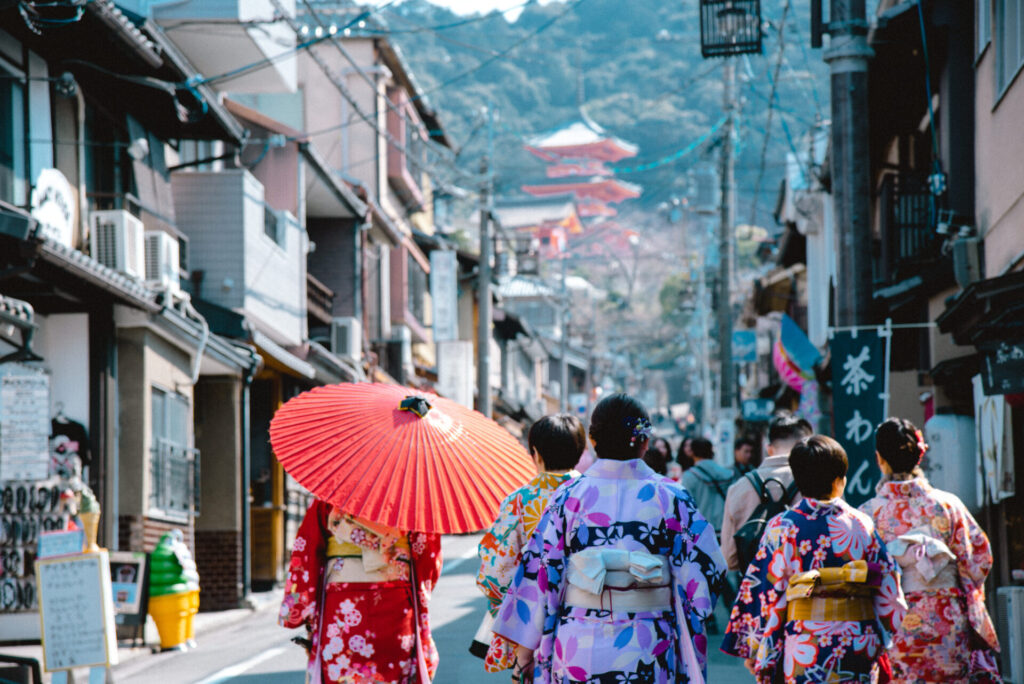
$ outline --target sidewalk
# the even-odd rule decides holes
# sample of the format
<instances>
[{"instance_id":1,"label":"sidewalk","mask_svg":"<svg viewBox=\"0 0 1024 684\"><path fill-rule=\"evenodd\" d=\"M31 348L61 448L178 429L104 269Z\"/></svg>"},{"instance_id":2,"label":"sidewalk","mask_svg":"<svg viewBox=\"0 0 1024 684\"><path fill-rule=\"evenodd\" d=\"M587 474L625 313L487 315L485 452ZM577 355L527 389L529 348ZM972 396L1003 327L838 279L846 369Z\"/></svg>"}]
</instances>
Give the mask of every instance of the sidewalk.
<instances>
[{"instance_id":1,"label":"sidewalk","mask_svg":"<svg viewBox=\"0 0 1024 684\"><path fill-rule=\"evenodd\" d=\"M249 595L247 607L222 611L200 612L194 617L194 625L197 641L201 642L203 636L244 619L256 613L269 612L276 612L282 598L282 590L277 589L265 592L256 592ZM129 662L137 662L140 658L156 657L154 650L159 648L159 638L154 621L148 617L145 627L143 645L135 647L130 640L120 642L118 648L118 664L112 668L115 678L119 666ZM37 659L42 667L43 654L41 645L19 645L17 646L0 646L0 654ZM88 669L74 670L75 682L88 682ZM44 681L50 681L50 676L44 672Z\"/></svg>"}]
</instances>

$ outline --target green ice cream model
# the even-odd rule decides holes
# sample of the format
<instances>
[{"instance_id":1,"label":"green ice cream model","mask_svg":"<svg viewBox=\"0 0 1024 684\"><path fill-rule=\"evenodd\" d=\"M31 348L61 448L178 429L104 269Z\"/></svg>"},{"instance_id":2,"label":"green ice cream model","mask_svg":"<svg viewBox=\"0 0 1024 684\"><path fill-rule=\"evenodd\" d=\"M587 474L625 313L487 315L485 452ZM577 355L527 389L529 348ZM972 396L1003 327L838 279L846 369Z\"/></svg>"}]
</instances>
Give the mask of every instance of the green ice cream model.
<instances>
[{"instance_id":1,"label":"green ice cream model","mask_svg":"<svg viewBox=\"0 0 1024 684\"><path fill-rule=\"evenodd\" d=\"M150 555L150 590L149 613L153 618L159 631L162 649L183 649L186 643L194 638L192 631L192 618L198 609L199 579L195 563L180 531L175 530L164 534L154 550Z\"/></svg>"}]
</instances>

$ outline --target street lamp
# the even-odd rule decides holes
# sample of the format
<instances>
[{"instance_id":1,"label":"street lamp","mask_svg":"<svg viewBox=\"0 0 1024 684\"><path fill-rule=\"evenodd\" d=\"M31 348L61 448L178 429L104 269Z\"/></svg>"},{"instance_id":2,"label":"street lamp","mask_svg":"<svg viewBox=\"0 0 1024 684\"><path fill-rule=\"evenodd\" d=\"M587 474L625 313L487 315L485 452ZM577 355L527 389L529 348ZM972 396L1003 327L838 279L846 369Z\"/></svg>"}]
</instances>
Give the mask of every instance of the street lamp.
<instances>
[{"instance_id":1,"label":"street lamp","mask_svg":"<svg viewBox=\"0 0 1024 684\"><path fill-rule=\"evenodd\" d=\"M700 0L701 49L703 57L724 57L749 53L761 53L762 47L760 0Z\"/></svg>"}]
</instances>

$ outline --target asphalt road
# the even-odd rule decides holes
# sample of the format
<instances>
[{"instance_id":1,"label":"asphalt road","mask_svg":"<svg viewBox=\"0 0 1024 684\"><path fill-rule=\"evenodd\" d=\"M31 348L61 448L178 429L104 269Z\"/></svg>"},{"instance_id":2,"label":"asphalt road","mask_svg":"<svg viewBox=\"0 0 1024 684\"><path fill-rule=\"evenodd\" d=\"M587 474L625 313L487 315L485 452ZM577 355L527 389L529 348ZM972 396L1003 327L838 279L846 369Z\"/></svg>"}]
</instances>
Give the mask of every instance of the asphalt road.
<instances>
[{"instance_id":1,"label":"asphalt road","mask_svg":"<svg viewBox=\"0 0 1024 684\"><path fill-rule=\"evenodd\" d=\"M129 661L114 669L115 681L120 684L219 684L226 682L237 684L302 684L304 680L305 652L289 641L293 633L282 629L276 625L276 610L271 606L238 622L200 636L199 647L186 653L154 655ZM444 568L431 602L431 618L441 660L435 681L439 684L459 683L484 684L510 681L508 674L490 674L483 671L482 661L469 654L467 649L483 615L485 600L474 585L478 563L475 552L479 535L448 536L443 540ZM712 656L708 680L715 684L749 683L751 679L740 662L715 652ZM713 636L711 643L717 646L718 639Z\"/></svg>"}]
</instances>

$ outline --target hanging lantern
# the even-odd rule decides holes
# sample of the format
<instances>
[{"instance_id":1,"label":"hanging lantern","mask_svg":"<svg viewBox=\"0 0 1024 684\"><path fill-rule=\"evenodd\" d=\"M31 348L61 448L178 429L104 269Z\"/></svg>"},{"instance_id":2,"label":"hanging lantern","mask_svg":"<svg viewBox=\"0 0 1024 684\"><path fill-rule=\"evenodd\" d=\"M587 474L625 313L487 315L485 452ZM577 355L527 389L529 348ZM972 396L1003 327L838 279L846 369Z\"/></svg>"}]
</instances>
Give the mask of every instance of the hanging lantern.
<instances>
[{"instance_id":1,"label":"hanging lantern","mask_svg":"<svg viewBox=\"0 0 1024 684\"><path fill-rule=\"evenodd\" d=\"M701 28L701 48L703 57L720 57L751 53L760 53L762 49L760 0L700 0Z\"/></svg>"}]
</instances>

